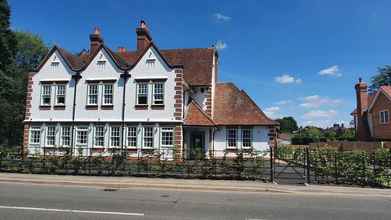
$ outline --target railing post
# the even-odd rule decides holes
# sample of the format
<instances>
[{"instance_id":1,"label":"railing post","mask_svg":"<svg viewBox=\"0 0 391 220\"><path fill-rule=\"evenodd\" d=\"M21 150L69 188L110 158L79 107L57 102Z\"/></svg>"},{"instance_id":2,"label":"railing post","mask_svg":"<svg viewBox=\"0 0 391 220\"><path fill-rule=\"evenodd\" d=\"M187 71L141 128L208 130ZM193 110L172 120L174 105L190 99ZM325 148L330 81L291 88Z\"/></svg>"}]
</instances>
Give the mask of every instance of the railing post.
<instances>
[{"instance_id":1,"label":"railing post","mask_svg":"<svg viewBox=\"0 0 391 220\"><path fill-rule=\"evenodd\" d=\"M273 184L275 182L274 177L275 179L274 172L274 150L272 144L270 147L270 180Z\"/></svg>"},{"instance_id":2,"label":"railing post","mask_svg":"<svg viewBox=\"0 0 391 220\"><path fill-rule=\"evenodd\" d=\"M306 146L305 149L306 165L306 171L307 169L306 176L306 183L309 184L311 183L310 168L310 157L309 146Z\"/></svg>"}]
</instances>

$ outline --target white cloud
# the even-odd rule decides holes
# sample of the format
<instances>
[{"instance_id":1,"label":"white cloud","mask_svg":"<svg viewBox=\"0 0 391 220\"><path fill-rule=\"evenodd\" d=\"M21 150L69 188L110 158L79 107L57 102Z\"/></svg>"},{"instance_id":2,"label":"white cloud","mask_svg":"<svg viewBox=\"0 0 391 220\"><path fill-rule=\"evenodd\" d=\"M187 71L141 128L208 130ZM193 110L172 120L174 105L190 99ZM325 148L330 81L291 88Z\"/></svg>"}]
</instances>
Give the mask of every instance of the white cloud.
<instances>
[{"instance_id":1,"label":"white cloud","mask_svg":"<svg viewBox=\"0 0 391 220\"><path fill-rule=\"evenodd\" d=\"M324 76L331 76L340 77L343 75L340 72L339 67L338 65L334 65L332 66L331 66L327 68L323 69L319 71L319 75Z\"/></svg>"},{"instance_id":2,"label":"white cloud","mask_svg":"<svg viewBox=\"0 0 391 220\"><path fill-rule=\"evenodd\" d=\"M290 84L294 83L299 84L303 82L302 79L299 78L295 78L295 77L288 74L283 74L283 75L275 77L275 81L278 83L283 84Z\"/></svg>"},{"instance_id":3,"label":"white cloud","mask_svg":"<svg viewBox=\"0 0 391 220\"><path fill-rule=\"evenodd\" d=\"M300 106L308 108L318 108L322 106L337 106L341 104L342 102L342 100L338 99L331 99L327 97L322 97L318 95L311 95L313 96L309 96L302 98L303 103L300 104Z\"/></svg>"},{"instance_id":4,"label":"white cloud","mask_svg":"<svg viewBox=\"0 0 391 220\"><path fill-rule=\"evenodd\" d=\"M271 106L273 107L269 107L265 109L264 113L269 117L275 119L273 118L278 118L279 116L280 107L276 106Z\"/></svg>"},{"instance_id":5,"label":"white cloud","mask_svg":"<svg viewBox=\"0 0 391 220\"><path fill-rule=\"evenodd\" d=\"M220 13L217 13L213 14L213 15L216 20L216 21L223 22L227 22L231 20L232 18L230 16L224 15Z\"/></svg>"},{"instance_id":6,"label":"white cloud","mask_svg":"<svg viewBox=\"0 0 391 220\"><path fill-rule=\"evenodd\" d=\"M333 118L337 115L337 111L333 110L312 110L305 113L304 112L303 118L308 119L314 119L325 118L329 119Z\"/></svg>"},{"instance_id":7,"label":"white cloud","mask_svg":"<svg viewBox=\"0 0 391 220\"><path fill-rule=\"evenodd\" d=\"M217 41L214 47L218 50L222 50L226 48L227 48L227 44L224 42L220 40L218 41Z\"/></svg>"},{"instance_id":8,"label":"white cloud","mask_svg":"<svg viewBox=\"0 0 391 220\"><path fill-rule=\"evenodd\" d=\"M282 100L275 103L277 105L285 105L293 103L292 102L292 100Z\"/></svg>"}]
</instances>

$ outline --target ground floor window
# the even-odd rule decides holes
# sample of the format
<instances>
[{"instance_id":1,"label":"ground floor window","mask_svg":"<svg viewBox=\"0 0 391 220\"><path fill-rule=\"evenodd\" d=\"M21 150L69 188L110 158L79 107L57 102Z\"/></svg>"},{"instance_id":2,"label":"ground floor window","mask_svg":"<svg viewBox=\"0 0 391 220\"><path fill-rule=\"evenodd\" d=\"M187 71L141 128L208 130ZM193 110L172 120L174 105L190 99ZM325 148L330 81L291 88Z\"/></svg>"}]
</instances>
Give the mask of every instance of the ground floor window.
<instances>
[{"instance_id":1,"label":"ground floor window","mask_svg":"<svg viewBox=\"0 0 391 220\"><path fill-rule=\"evenodd\" d=\"M248 148L252 147L253 138L252 137L252 129L250 128L242 128L241 130L242 136L241 134L242 138L242 145L244 148Z\"/></svg>"},{"instance_id":2,"label":"ground floor window","mask_svg":"<svg viewBox=\"0 0 391 220\"><path fill-rule=\"evenodd\" d=\"M127 146L130 147L137 147L137 127L128 127L127 140Z\"/></svg>"},{"instance_id":3,"label":"ground floor window","mask_svg":"<svg viewBox=\"0 0 391 220\"><path fill-rule=\"evenodd\" d=\"M33 144L40 144L40 142L41 128L39 127L31 127L30 132L30 143Z\"/></svg>"},{"instance_id":4,"label":"ground floor window","mask_svg":"<svg viewBox=\"0 0 391 220\"><path fill-rule=\"evenodd\" d=\"M144 142L143 147L148 148L152 148L153 146L153 127L144 127Z\"/></svg>"},{"instance_id":5,"label":"ground floor window","mask_svg":"<svg viewBox=\"0 0 391 220\"><path fill-rule=\"evenodd\" d=\"M111 132L110 137L111 145L112 147L116 147L120 146L120 127L111 127Z\"/></svg>"},{"instance_id":6,"label":"ground floor window","mask_svg":"<svg viewBox=\"0 0 391 220\"><path fill-rule=\"evenodd\" d=\"M47 138L46 136L47 143L46 141L47 146L54 146L55 144L55 126L48 126L47 129Z\"/></svg>"},{"instance_id":7,"label":"ground floor window","mask_svg":"<svg viewBox=\"0 0 391 220\"><path fill-rule=\"evenodd\" d=\"M166 147L172 147L173 145L173 128L161 128L161 146Z\"/></svg>"},{"instance_id":8,"label":"ground floor window","mask_svg":"<svg viewBox=\"0 0 391 220\"><path fill-rule=\"evenodd\" d=\"M95 129L95 146L103 147L104 146L104 142L105 138L104 126L96 126Z\"/></svg>"},{"instance_id":9,"label":"ground floor window","mask_svg":"<svg viewBox=\"0 0 391 220\"><path fill-rule=\"evenodd\" d=\"M236 148L237 146L237 129L235 128L227 128L227 144L228 148Z\"/></svg>"},{"instance_id":10,"label":"ground floor window","mask_svg":"<svg viewBox=\"0 0 391 220\"><path fill-rule=\"evenodd\" d=\"M88 141L88 128L86 127L78 127L76 130L76 144L79 145L87 145Z\"/></svg>"},{"instance_id":11,"label":"ground floor window","mask_svg":"<svg viewBox=\"0 0 391 220\"><path fill-rule=\"evenodd\" d=\"M61 133L61 137L62 145L65 146L69 146L71 145L70 141L71 143L71 127L67 126L63 126L62 129Z\"/></svg>"}]
</instances>

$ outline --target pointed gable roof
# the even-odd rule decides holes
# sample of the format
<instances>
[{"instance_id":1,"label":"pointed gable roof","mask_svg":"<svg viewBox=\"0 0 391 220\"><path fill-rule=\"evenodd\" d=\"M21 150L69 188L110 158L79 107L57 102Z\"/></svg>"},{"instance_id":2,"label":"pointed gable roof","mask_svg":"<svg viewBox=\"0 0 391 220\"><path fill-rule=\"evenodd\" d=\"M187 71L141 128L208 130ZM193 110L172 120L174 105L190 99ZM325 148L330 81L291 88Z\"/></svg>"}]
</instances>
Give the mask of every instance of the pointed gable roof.
<instances>
[{"instance_id":1,"label":"pointed gable roof","mask_svg":"<svg viewBox=\"0 0 391 220\"><path fill-rule=\"evenodd\" d=\"M368 103L369 103L368 111L370 111L376 102L380 94L384 94L389 100L391 103L391 86L381 86L378 91L377 91L375 95L371 96L372 97L369 101Z\"/></svg>"},{"instance_id":2,"label":"pointed gable roof","mask_svg":"<svg viewBox=\"0 0 391 220\"><path fill-rule=\"evenodd\" d=\"M232 83L216 83L213 117L213 121L218 125L278 125L279 123L267 117L263 112L249 96L244 91L239 89Z\"/></svg>"},{"instance_id":3,"label":"pointed gable roof","mask_svg":"<svg viewBox=\"0 0 391 220\"><path fill-rule=\"evenodd\" d=\"M205 113L197 103L193 100L194 101L191 101L187 108L187 113L186 111L185 117L184 124L190 126L213 126L215 125L211 118Z\"/></svg>"},{"instance_id":4,"label":"pointed gable roof","mask_svg":"<svg viewBox=\"0 0 391 220\"><path fill-rule=\"evenodd\" d=\"M54 45L49 51L40 63L35 69L35 72L38 72L52 55L54 53L57 51L63 59L68 67L73 71L77 71L83 67L84 63L82 60L80 60L78 56L74 55L71 53L62 48L61 48L56 45Z\"/></svg>"}]
</instances>

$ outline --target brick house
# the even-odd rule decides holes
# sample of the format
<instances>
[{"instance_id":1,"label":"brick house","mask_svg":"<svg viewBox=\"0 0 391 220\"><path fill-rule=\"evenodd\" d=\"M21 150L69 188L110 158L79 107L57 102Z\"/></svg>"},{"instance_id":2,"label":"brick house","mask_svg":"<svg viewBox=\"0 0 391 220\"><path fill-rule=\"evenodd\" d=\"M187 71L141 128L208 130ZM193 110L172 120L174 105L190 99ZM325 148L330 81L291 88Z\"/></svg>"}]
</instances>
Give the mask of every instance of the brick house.
<instances>
[{"instance_id":1,"label":"brick house","mask_svg":"<svg viewBox=\"0 0 391 220\"><path fill-rule=\"evenodd\" d=\"M390 121L391 99L391 86L382 86L374 93L368 93L368 88L367 84L363 82L360 78L359 81L355 86L357 102L357 107L351 114L354 118L354 123L356 130L356 136L359 141L391 140L391 125Z\"/></svg>"},{"instance_id":2,"label":"brick house","mask_svg":"<svg viewBox=\"0 0 391 220\"><path fill-rule=\"evenodd\" d=\"M136 50L129 51L122 47L115 52L106 46L98 28L90 36L90 48L77 54L73 54L55 45L36 69L29 74L24 133L23 150L28 156L41 155L62 155L66 153L78 156L109 156L116 152L125 153L129 158L150 157L158 157L162 159L173 160L234 156L241 150L256 154L268 149L274 141L276 122L268 118L249 96L232 83L218 83L218 52L213 48L159 49L153 41L146 23L142 20L136 31Z\"/></svg>"}]
</instances>

